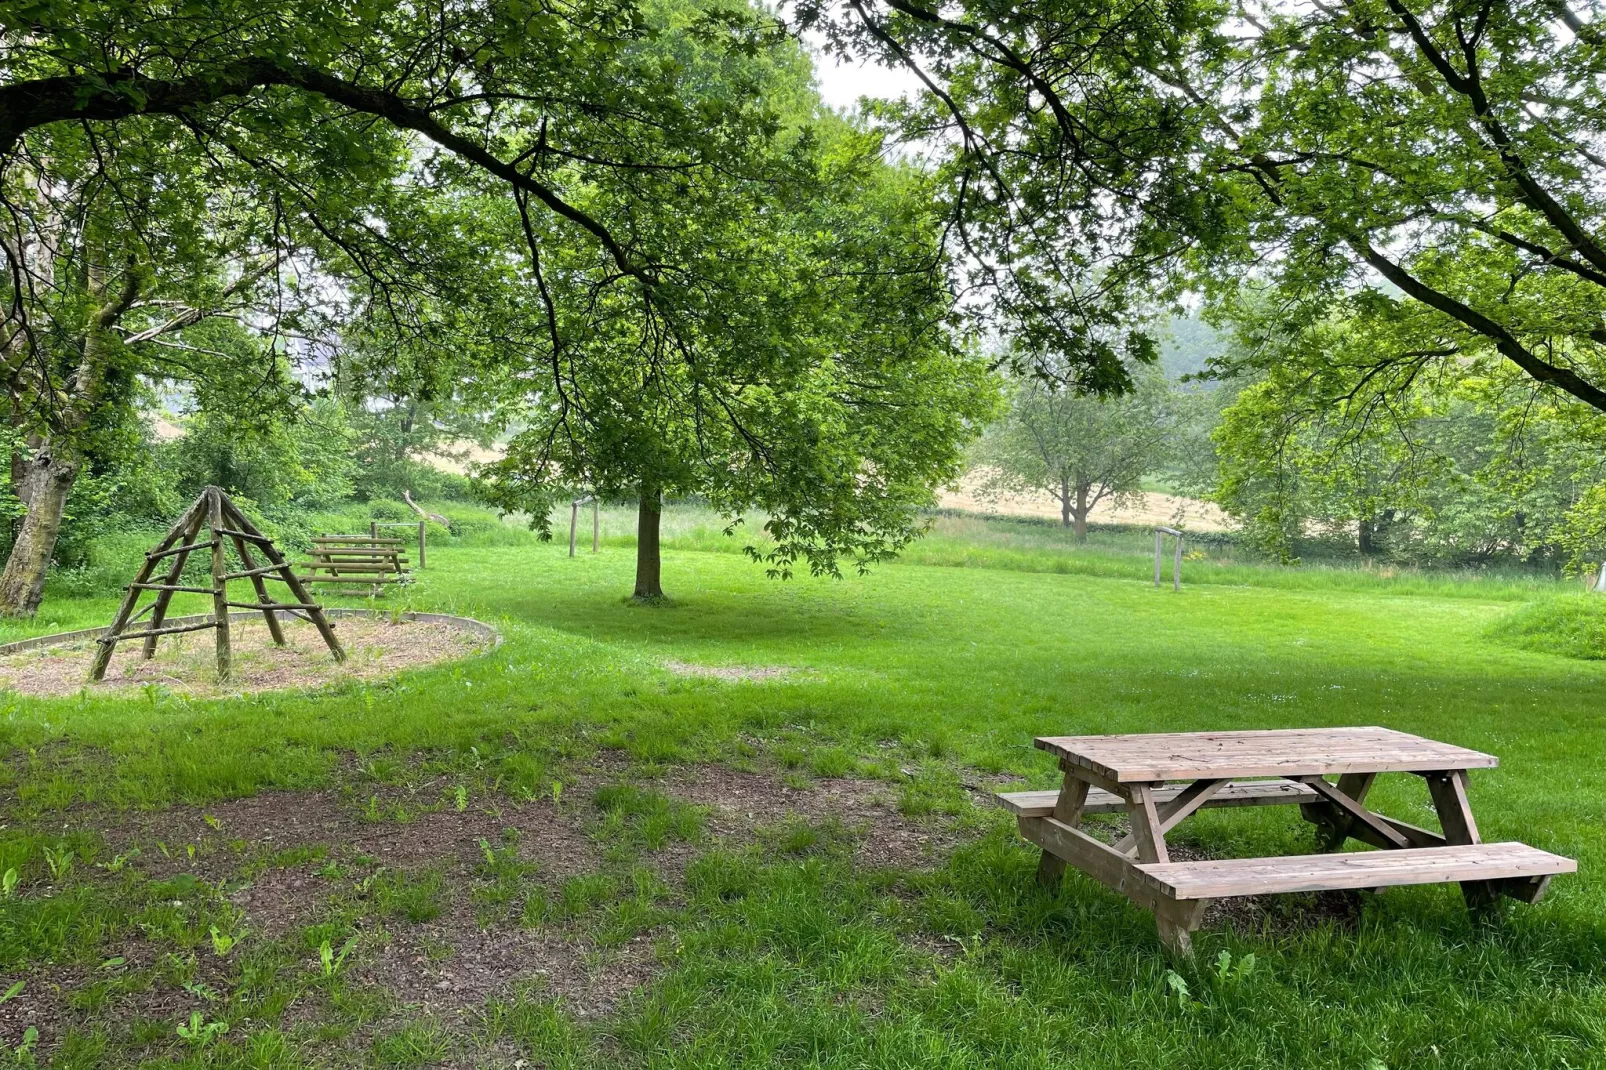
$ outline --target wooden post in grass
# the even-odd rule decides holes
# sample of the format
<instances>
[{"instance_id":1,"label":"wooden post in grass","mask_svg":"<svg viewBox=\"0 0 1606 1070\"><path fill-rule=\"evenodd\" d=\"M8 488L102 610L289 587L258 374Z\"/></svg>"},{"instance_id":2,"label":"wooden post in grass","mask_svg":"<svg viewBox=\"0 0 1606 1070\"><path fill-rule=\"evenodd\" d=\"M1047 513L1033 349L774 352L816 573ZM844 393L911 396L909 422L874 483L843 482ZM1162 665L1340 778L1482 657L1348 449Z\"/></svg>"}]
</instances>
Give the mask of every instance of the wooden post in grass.
<instances>
[{"instance_id":1,"label":"wooden post in grass","mask_svg":"<svg viewBox=\"0 0 1606 1070\"><path fill-rule=\"evenodd\" d=\"M1166 527L1155 527L1154 575L1154 585L1158 587L1162 579L1163 538L1168 535L1175 538L1173 562L1173 589L1180 592L1180 573L1185 533L1177 529Z\"/></svg>"},{"instance_id":2,"label":"wooden post in grass","mask_svg":"<svg viewBox=\"0 0 1606 1070\"><path fill-rule=\"evenodd\" d=\"M418 524L419 559L418 564L420 571L426 567L426 522L421 519Z\"/></svg>"},{"instance_id":3,"label":"wooden post in grass","mask_svg":"<svg viewBox=\"0 0 1606 1070\"><path fill-rule=\"evenodd\" d=\"M593 507L593 553L598 552L600 544L599 502L595 495L586 498L574 499L571 503L571 519L569 543L569 555L572 559L576 555L578 512L581 505L589 501Z\"/></svg>"}]
</instances>

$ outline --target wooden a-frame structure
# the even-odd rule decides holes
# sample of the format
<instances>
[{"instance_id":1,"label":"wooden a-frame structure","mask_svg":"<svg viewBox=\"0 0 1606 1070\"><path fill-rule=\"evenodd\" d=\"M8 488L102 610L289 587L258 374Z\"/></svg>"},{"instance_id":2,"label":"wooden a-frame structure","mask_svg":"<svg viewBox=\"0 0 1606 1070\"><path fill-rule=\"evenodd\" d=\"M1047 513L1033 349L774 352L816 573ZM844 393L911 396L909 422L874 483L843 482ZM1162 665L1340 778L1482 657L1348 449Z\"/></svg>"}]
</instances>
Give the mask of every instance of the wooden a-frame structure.
<instances>
[{"instance_id":1,"label":"wooden a-frame structure","mask_svg":"<svg viewBox=\"0 0 1606 1070\"><path fill-rule=\"evenodd\" d=\"M104 636L100 640L90 678L102 681L118 642L131 639L144 639L143 657L154 657L158 636L215 628L218 676L226 679L230 669L229 608L262 611L275 645L286 643L276 614L284 613L312 621L337 661L344 661L345 654L323 612L270 539L255 528L221 488L209 485L146 557ZM207 622L162 626L174 593L212 594L214 612ZM190 553L210 549L212 582L210 587L188 586L179 583ZM250 579L256 602L229 602L228 581ZM284 581L295 601L278 603L267 594L266 579ZM243 567L241 571L227 572L225 541L233 542ZM136 614L134 610L147 590L156 593L155 601ZM168 561L166 574L159 583L150 579L161 561ZM255 545L270 564L258 568L249 546ZM151 614L148 626L130 630L129 626L147 613ZM210 540L197 541L203 528L210 529Z\"/></svg>"}]
</instances>

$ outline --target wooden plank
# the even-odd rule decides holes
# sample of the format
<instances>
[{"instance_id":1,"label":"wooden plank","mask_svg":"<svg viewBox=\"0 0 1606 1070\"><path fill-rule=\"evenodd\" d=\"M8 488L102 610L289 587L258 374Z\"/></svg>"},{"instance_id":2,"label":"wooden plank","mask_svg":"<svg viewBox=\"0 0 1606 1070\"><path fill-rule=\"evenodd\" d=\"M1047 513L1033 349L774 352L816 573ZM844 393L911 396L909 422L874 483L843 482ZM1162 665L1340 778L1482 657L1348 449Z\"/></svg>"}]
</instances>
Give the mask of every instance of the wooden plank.
<instances>
[{"instance_id":1,"label":"wooden plank","mask_svg":"<svg viewBox=\"0 0 1606 1070\"><path fill-rule=\"evenodd\" d=\"M305 604L314 602L301 579L296 576L289 564L269 539L262 544L262 551L269 561L281 569L280 575L289 587L293 596L301 603ZM346 654L320 607L306 612L325 641L337 663L345 662ZM230 502L227 506L227 511L233 520L243 529L255 533L255 529L247 518Z\"/></svg>"},{"instance_id":2,"label":"wooden plank","mask_svg":"<svg viewBox=\"0 0 1606 1070\"><path fill-rule=\"evenodd\" d=\"M375 575L369 576L358 575L346 576L309 576L297 577L301 583L330 583L353 584L368 583L372 584L395 583L403 582L403 577L393 575L379 576Z\"/></svg>"},{"instance_id":3,"label":"wooden plank","mask_svg":"<svg viewBox=\"0 0 1606 1070\"><path fill-rule=\"evenodd\" d=\"M101 642L91 667L91 680L102 680L111 660L117 640L131 618L141 595L141 585L147 582L154 571L156 562L169 554L172 545L185 537L185 533L196 531L199 499L169 530L153 552L148 552L132 583L127 590L107 630L106 640ZM171 598L169 594L158 598ZM181 547L177 552L186 553Z\"/></svg>"},{"instance_id":4,"label":"wooden plank","mask_svg":"<svg viewBox=\"0 0 1606 1070\"><path fill-rule=\"evenodd\" d=\"M191 552L210 549L217 544L215 539L196 543L190 543L147 554L147 559L153 561L178 554L187 554Z\"/></svg>"},{"instance_id":5,"label":"wooden plank","mask_svg":"<svg viewBox=\"0 0 1606 1070\"><path fill-rule=\"evenodd\" d=\"M1361 804L1319 776L1301 777L1302 782L1323 796L1326 801L1337 809L1349 822L1346 830L1351 836L1356 826L1365 826L1382 838L1392 848L1405 848L1411 846L1405 835L1374 815Z\"/></svg>"},{"instance_id":6,"label":"wooden plank","mask_svg":"<svg viewBox=\"0 0 1606 1070\"><path fill-rule=\"evenodd\" d=\"M1038 737L1035 745L1059 756L1061 760L1117 784L1221 778L1319 775L1395 771L1418 772L1495 767L1499 760L1492 755L1380 727L1337 728L1056 737Z\"/></svg>"},{"instance_id":7,"label":"wooden plank","mask_svg":"<svg viewBox=\"0 0 1606 1070\"><path fill-rule=\"evenodd\" d=\"M1203 808L1243 806L1285 805L1307 802L1318 798L1314 790L1295 782L1280 780L1246 781L1226 784L1205 801ZM1038 817L1051 815L1060 792L1055 790L996 793L993 798L1003 807L1019 816ZM1126 802L1116 795L1098 788L1091 788L1083 812L1084 816L1125 812ZM1187 789L1184 784L1155 789L1154 794L1157 803L1168 803Z\"/></svg>"},{"instance_id":8,"label":"wooden plank","mask_svg":"<svg viewBox=\"0 0 1606 1070\"><path fill-rule=\"evenodd\" d=\"M1517 842L1329 854L1136 865L1165 895L1182 900L1293 892L1360 889L1479 880L1527 879L1577 871L1576 861Z\"/></svg>"},{"instance_id":9,"label":"wooden plank","mask_svg":"<svg viewBox=\"0 0 1606 1070\"><path fill-rule=\"evenodd\" d=\"M228 680L231 668L230 623L228 609L225 577L228 571L222 539L225 533L222 504L222 491L214 487L208 490L210 524L215 536L211 557L211 571L213 586L214 618L216 622L216 660L218 680ZM244 537L228 531L229 537Z\"/></svg>"},{"instance_id":10,"label":"wooden plank","mask_svg":"<svg viewBox=\"0 0 1606 1070\"><path fill-rule=\"evenodd\" d=\"M313 556L335 559L350 557L367 557L386 560L394 560L401 556L401 550L370 549L350 547L346 548L323 547L311 550Z\"/></svg>"},{"instance_id":11,"label":"wooden plank","mask_svg":"<svg viewBox=\"0 0 1606 1070\"><path fill-rule=\"evenodd\" d=\"M1023 818L1017 820L1023 838L1064 860L1077 869L1127 897L1140 906L1152 910L1163 898L1158 881L1149 876L1137 865L1102 842L1077 829L1049 817L1043 818Z\"/></svg>"},{"instance_id":12,"label":"wooden plank","mask_svg":"<svg viewBox=\"0 0 1606 1070\"><path fill-rule=\"evenodd\" d=\"M1427 776L1426 782L1446 839L1452 844L1478 844L1481 839L1467 794L1467 777L1464 770L1455 770L1451 772ZM1507 882L1465 881L1462 885L1463 894L1469 908L1480 909L1490 906L1505 887Z\"/></svg>"},{"instance_id":13,"label":"wooden plank","mask_svg":"<svg viewBox=\"0 0 1606 1070\"><path fill-rule=\"evenodd\" d=\"M272 543L271 538L258 532L245 530L220 528L215 529L215 534L232 538L237 537L247 539L259 545L268 545Z\"/></svg>"},{"instance_id":14,"label":"wooden plank","mask_svg":"<svg viewBox=\"0 0 1606 1070\"><path fill-rule=\"evenodd\" d=\"M166 591L172 593L186 593L209 594L214 593L212 588L208 587L188 586L164 583L160 584L152 583L131 583L124 590L132 590Z\"/></svg>"},{"instance_id":15,"label":"wooden plank","mask_svg":"<svg viewBox=\"0 0 1606 1070\"><path fill-rule=\"evenodd\" d=\"M1148 784L1136 784L1128 803L1128 814L1138 858L1145 863L1169 863L1169 856L1164 837L1164 833L1153 795L1153 787ZM1117 846L1118 850L1124 855L1126 851Z\"/></svg>"},{"instance_id":16,"label":"wooden plank","mask_svg":"<svg viewBox=\"0 0 1606 1070\"><path fill-rule=\"evenodd\" d=\"M217 628L216 621L209 620L205 622L185 625L167 626L159 628L144 628L126 632L116 637L107 636L97 641L109 647L119 641L145 638L146 636L176 634Z\"/></svg>"},{"instance_id":17,"label":"wooden plank","mask_svg":"<svg viewBox=\"0 0 1606 1070\"><path fill-rule=\"evenodd\" d=\"M339 545L351 544L360 545L390 545L401 546L406 544L406 540L388 537L380 537L376 538L364 535L344 536L323 536L312 536L311 542L320 544Z\"/></svg>"},{"instance_id":18,"label":"wooden plank","mask_svg":"<svg viewBox=\"0 0 1606 1070\"><path fill-rule=\"evenodd\" d=\"M314 570L356 574L363 573L396 573L402 570L385 564L371 563L363 563L305 561L297 563L297 567L305 568Z\"/></svg>"},{"instance_id":19,"label":"wooden plank","mask_svg":"<svg viewBox=\"0 0 1606 1070\"><path fill-rule=\"evenodd\" d=\"M1201 780L1188 785L1179 793L1172 795L1162 803L1158 798L1154 799L1159 820L1158 833L1162 837L1193 813L1207 804L1210 799L1228 783L1223 780ZM1124 854L1131 854L1138 846L1137 834L1133 832L1115 844L1114 848Z\"/></svg>"},{"instance_id":20,"label":"wooden plank","mask_svg":"<svg viewBox=\"0 0 1606 1070\"><path fill-rule=\"evenodd\" d=\"M284 603L272 601L253 603L231 602L226 603L229 607L247 610L262 611L266 613L273 611L305 610L317 607L315 603Z\"/></svg>"},{"instance_id":21,"label":"wooden plank","mask_svg":"<svg viewBox=\"0 0 1606 1070\"><path fill-rule=\"evenodd\" d=\"M270 578L276 578L281 570L281 566L273 565L267 565L228 573L225 578L229 580L242 579L258 576Z\"/></svg>"},{"instance_id":22,"label":"wooden plank","mask_svg":"<svg viewBox=\"0 0 1606 1070\"><path fill-rule=\"evenodd\" d=\"M276 646L286 646L286 641L276 613L272 608L268 608L272 601L267 590L262 571L258 568L246 542L240 539L235 539L234 544L249 578L262 610L272 640ZM229 576L224 576L226 582Z\"/></svg>"},{"instance_id":23,"label":"wooden plank","mask_svg":"<svg viewBox=\"0 0 1606 1070\"><path fill-rule=\"evenodd\" d=\"M204 492L193 505L183 541L194 544L205 522L206 516L205 497ZM159 629L166 616L171 603L172 593L158 593L151 609L150 629ZM189 554L185 551L174 556L166 576L166 584L177 585L186 566ZM153 634L143 641L142 656L146 661L154 658L157 647L157 638Z\"/></svg>"},{"instance_id":24,"label":"wooden plank","mask_svg":"<svg viewBox=\"0 0 1606 1070\"><path fill-rule=\"evenodd\" d=\"M1079 826L1090 787L1087 782L1069 772L1064 775L1062 787L1054 802L1051 815L1058 821L1070 827ZM1052 885L1061 879L1065 865L1065 861L1045 848L1040 857L1037 877L1039 884Z\"/></svg>"},{"instance_id":25,"label":"wooden plank","mask_svg":"<svg viewBox=\"0 0 1606 1070\"><path fill-rule=\"evenodd\" d=\"M1320 802L1301 807L1303 816L1321 826L1320 848L1325 851L1339 850L1351 836L1376 846L1391 847L1392 843L1385 835L1351 819L1343 809L1330 803ZM1363 803L1378 773L1343 773L1338 779L1337 790L1357 803Z\"/></svg>"}]
</instances>

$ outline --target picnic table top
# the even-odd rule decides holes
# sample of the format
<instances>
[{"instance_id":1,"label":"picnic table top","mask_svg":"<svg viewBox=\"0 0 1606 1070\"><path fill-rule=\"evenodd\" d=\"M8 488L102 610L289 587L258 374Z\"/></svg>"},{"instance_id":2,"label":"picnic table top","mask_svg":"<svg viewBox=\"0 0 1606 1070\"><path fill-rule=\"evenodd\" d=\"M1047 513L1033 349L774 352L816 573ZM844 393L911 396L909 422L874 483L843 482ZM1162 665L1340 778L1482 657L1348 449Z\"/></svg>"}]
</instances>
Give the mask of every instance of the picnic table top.
<instances>
[{"instance_id":1,"label":"picnic table top","mask_svg":"<svg viewBox=\"0 0 1606 1070\"><path fill-rule=\"evenodd\" d=\"M1034 745L1059 756L1065 763L1119 783L1269 776L1306 776L1349 773L1423 772L1496 767L1496 756L1376 726L1304 729L1038 737Z\"/></svg>"}]
</instances>

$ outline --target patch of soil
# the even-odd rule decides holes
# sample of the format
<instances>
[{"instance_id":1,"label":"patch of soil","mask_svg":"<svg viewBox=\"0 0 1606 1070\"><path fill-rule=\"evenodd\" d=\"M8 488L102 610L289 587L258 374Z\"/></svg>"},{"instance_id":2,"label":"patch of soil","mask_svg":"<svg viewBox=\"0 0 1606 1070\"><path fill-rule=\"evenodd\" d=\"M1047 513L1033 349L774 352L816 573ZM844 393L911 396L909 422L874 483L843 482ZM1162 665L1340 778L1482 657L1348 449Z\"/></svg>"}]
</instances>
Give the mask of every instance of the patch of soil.
<instances>
[{"instance_id":1,"label":"patch of soil","mask_svg":"<svg viewBox=\"0 0 1606 1070\"><path fill-rule=\"evenodd\" d=\"M707 827L718 838L745 838L755 826L773 825L789 819L801 819L810 823L839 822L858 835L856 857L866 865L902 868L930 868L957 843L957 838L936 823L914 822L898 811L895 787L884 781L858 778L820 779L805 788L790 788L771 775L740 771L717 765L673 767L656 779L640 781L671 796L712 809Z\"/></svg>"},{"instance_id":2,"label":"patch of soil","mask_svg":"<svg viewBox=\"0 0 1606 1070\"><path fill-rule=\"evenodd\" d=\"M958 840L943 824L911 821L896 810L896 787L881 781L847 778L815 781L809 788L787 787L776 776L715 766L672 767L656 777L643 777L606 753L574 781L561 808L548 797L518 804L499 799L490 807L419 809L436 801L425 793L382 796L379 812L389 817L402 805L406 821L366 819L367 800L334 792L276 792L199 807L112 814L75 811L67 826L92 826L104 837L108 855L122 853L150 880L186 873L229 889L248 941L283 939L364 897L360 881L380 867L390 871L440 870L439 915L417 924L397 915L371 922L348 971L351 980L394 996L406 1018L426 1013L447 1019L479 1012L491 996L511 997L527 984L540 996L558 998L576 1016L604 1017L657 973L654 932L639 934L621 947L598 948L582 922L529 929L517 925L516 913L483 919L474 897L484 856L480 840L501 846L506 829L518 830L518 855L550 894L570 878L604 869L606 848L587 833L598 816L589 801L595 787L624 779L708 809L707 829L712 842L749 843L765 828L790 820L840 824L852 836L856 858L865 865L909 868L935 866ZM26 991L0 1008L0 1036L16 1045L26 1025L38 1026L44 1051L84 1012L69 1009L69 996L100 979L94 967L41 965L28 974ZM192 994L160 981L144 992L125 993L95 1015L178 1021L207 1006ZM711 845L673 843L651 854L650 861L673 888L683 879L685 865ZM128 968L156 964L160 950L136 937L106 955L124 955ZM207 952L197 955L206 982L225 990L230 963ZM286 1026L319 1018L317 1001L299 1000L286 1012ZM320 872L328 861L338 864L331 876ZM318 967L309 951L306 968Z\"/></svg>"},{"instance_id":3,"label":"patch of soil","mask_svg":"<svg viewBox=\"0 0 1606 1070\"><path fill-rule=\"evenodd\" d=\"M1320 927L1331 922L1351 931L1358 926L1364 901L1361 892L1327 892L1217 898L1211 901L1201 919L1200 930L1227 928L1246 934L1292 934ZM1132 830L1127 817L1100 817L1087 823L1085 830L1113 844ZM1223 856L1188 843L1167 843L1169 859L1176 862L1212 860Z\"/></svg>"},{"instance_id":4,"label":"patch of soil","mask_svg":"<svg viewBox=\"0 0 1606 1070\"><path fill-rule=\"evenodd\" d=\"M798 670L788 666L757 666L735 667L708 666L667 659L662 664L669 671L677 676L718 679L728 681L744 681L761 682L791 675Z\"/></svg>"},{"instance_id":5,"label":"patch of soil","mask_svg":"<svg viewBox=\"0 0 1606 1070\"><path fill-rule=\"evenodd\" d=\"M35 649L0 658L0 688L40 698L124 690L154 684L177 693L204 698L267 690L320 687L346 679L368 680L473 654L484 646L483 638L443 622L390 620L381 618L343 617L331 622L348 657L338 664L312 624L296 620L284 622L285 647L276 646L263 622L231 622L231 676L227 682L217 681L214 632L205 630L160 637L156 657L144 661L140 641L120 642L103 681L92 684L87 677L97 648L93 640Z\"/></svg>"},{"instance_id":6,"label":"patch of soil","mask_svg":"<svg viewBox=\"0 0 1606 1070\"><path fill-rule=\"evenodd\" d=\"M454 911L442 920L404 928L392 927L392 942L362 961L355 975L358 980L381 986L409 1009L409 1015L470 1016L480 1012L490 997L509 997L520 984L531 984L537 998L560 998L568 1012L580 1017L603 1017L611 1013L626 996L652 979L657 970L650 935L638 935L622 947L598 951L588 938L556 929L478 928L471 912Z\"/></svg>"}]
</instances>

